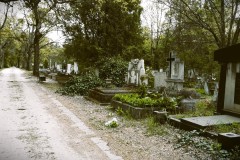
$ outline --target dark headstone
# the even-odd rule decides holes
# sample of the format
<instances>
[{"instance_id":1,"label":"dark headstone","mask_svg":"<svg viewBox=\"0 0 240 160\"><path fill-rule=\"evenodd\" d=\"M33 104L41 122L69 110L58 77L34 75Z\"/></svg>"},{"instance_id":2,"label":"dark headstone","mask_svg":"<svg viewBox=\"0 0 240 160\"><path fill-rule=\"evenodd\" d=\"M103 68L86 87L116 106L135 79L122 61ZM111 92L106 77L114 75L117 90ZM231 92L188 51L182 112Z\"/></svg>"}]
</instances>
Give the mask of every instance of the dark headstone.
<instances>
[{"instance_id":1,"label":"dark headstone","mask_svg":"<svg viewBox=\"0 0 240 160\"><path fill-rule=\"evenodd\" d=\"M236 76L235 86L235 90L234 103L239 104L240 106L240 73L237 73Z\"/></svg>"},{"instance_id":2,"label":"dark headstone","mask_svg":"<svg viewBox=\"0 0 240 160\"><path fill-rule=\"evenodd\" d=\"M218 142L222 144L222 148L227 149L231 149L235 147L236 146L240 146L240 135L233 133L222 133L218 134Z\"/></svg>"}]
</instances>

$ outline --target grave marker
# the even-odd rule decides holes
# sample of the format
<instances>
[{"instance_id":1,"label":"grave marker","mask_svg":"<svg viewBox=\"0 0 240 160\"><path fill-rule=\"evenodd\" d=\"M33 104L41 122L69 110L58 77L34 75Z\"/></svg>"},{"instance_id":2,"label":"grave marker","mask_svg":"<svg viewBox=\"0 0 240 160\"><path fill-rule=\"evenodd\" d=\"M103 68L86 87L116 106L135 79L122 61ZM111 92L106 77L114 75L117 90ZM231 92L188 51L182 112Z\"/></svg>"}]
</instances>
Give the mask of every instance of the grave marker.
<instances>
[{"instance_id":1,"label":"grave marker","mask_svg":"<svg viewBox=\"0 0 240 160\"><path fill-rule=\"evenodd\" d=\"M240 73L236 73L235 89L234 103L240 105Z\"/></svg>"},{"instance_id":2,"label":"grave marker","mask_svg":"<svg viewBox=\"0 0 240 160\"><path fill-rule=\"evenodd\" d=\"M225 48L220 49L214 52L214 60L218 61L221 65L221 71L220 76L219 89L217 107L217 112L224 114L222 113L238 116L240 117L240 55L239 57L240 44L238 44Z\"/></svg>"},{"instance_id":3,"label":"grave marker","mask_svg":"<svg viewBox=\"0 0 240 160\"><path fill-rule=\"evenodd\" d=\"M159 72L157 71L156 70L153 74L154 78L154 87L155 89L159 89L159 87L166 87L167 85L166 81L167 77L167 73L165 71L164 73L162 69L161 68Z\"/></svg>"},{"instance_id":4,"label":"grave marker","mask_svg":"<svg viewBox=\"0 0 240 160\"><path fill-rule=\"evenodd\" d=\"M78 72L78 63L76 62L74 62L74 68L73 66L74 74L78 74L79 70Z\"/></svg>"},{"instance_id":5,"label":"grave marker","mask_svg":"<svg viewBox=\"0 0 240 160\"><path fill-rule=\"evenodd\" d=\"M67 72L65 73L70 74L71 74L71 67L72 65L71 64L67 64Z\"/></svg>"},{"instance_id":6,"label":"grave marker","mask_svg":"<svg viewBox=\"0 0 240 160\"><path fill-rule=\"evenodd\" d=\"M182 61L178 58L176 53L172 52L170 52L169 58L166 60L169 61L169 70L168 79L166 80L167 84L167 87L176 90L181 90L183 89L184 75L184 62Z\"/></svg>"},{"instance_id":7,"label":"grave marker","mask_svg":"<svg viewBox=\"0 0 240 160\"><path fill-rule=\"evenodd\" d=\"M136 86L140 85L144 83L148 83L145 76L146 76L145 74L144 61L143 59L139 60L140 59L132 59L129 63L128 70L127 83L129 84L136 85ZM143 77L143 80L141 80L141 77Z\"/></svg>"},{"instance_id":8,"label":"grave marker","mask_svg":"<svg viewBox=\"0 0 240 160\"><path fill-rule=\"evenodd\" d=\"M173 57L173 52L170 52L169 54L169 58L167 58L167 60L169 63L169 68L168 77L170 78L172 74L172 62L175 61L175 57Z\"/></svg>"}]
</instances>

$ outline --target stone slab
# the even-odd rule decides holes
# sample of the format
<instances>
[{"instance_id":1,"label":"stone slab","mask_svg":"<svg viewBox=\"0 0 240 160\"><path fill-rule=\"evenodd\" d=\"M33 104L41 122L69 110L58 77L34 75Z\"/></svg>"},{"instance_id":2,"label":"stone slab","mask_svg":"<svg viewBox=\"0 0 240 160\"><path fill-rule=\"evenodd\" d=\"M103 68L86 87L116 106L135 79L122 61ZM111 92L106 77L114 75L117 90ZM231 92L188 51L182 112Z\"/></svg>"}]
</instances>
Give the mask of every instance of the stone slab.
<instances>
[{"instance_id":1,"label":"stone slab","mask_svg":"<svg viewBox=\"0 0 240 160\"><path fill-rule=\"evenodd\" d=\"M187 125L189 125L196 128L202 129L210 126L214 126L218 125L225 124L240 123L240 118L228 115L217 115L215 116L209 116L199 117L183 118L182 117L181 122Z\"/></svg>"}]
</instances>

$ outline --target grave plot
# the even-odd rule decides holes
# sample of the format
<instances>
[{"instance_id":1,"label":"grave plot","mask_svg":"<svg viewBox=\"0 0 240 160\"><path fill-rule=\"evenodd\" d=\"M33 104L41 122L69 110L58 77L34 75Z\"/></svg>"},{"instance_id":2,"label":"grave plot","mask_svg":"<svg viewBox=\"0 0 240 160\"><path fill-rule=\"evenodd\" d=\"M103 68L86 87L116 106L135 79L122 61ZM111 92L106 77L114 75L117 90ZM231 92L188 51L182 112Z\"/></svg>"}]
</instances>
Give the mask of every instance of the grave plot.
<instances>
[{"instance_id":1,"label":"grave plot","mask_svg":"<svg viewBox=\"0 0 240 160\"><path fill-rule=\"evenodd\" d=\"M221 64L221 69L219 87L219 91L217 101L217 109L218 115L208 116L204 116L185 118L176 119L175 117L170 118L170 123L181 128L191 130L196 129L201 130L213 127L229 126L233 126L236 124L240 127L240 57L238 52L240 49L240 44L232 46L215 51L214 55L214 59ZM211 135L216 138L221 142L224 148L232 148L237 145L240 145L240 135L232 132L231 131L224 133L216 133L219 135Z\"/></svg>"},{"instance_id":2,"label":"grave plot","mask_svg":"<svg viewBox=\"0 0 240 160\"><path fill-rule=\"evenodd\" d=\"M109 105L111 102L112 97L117 94L136 93L136 87L143 84L147 84L147 79L145 78L140 78L143 77L145 74L144 61L142 58L141 60L137 59L134 59L129 62L128 71L126 79L126 86L124 87L111 87L111 79L107 79L106 82L107 83L109 87L101 87L95 88L90 90L88 95L86 98L95 102L101 105Z\"/></svg>"}]
</instances>

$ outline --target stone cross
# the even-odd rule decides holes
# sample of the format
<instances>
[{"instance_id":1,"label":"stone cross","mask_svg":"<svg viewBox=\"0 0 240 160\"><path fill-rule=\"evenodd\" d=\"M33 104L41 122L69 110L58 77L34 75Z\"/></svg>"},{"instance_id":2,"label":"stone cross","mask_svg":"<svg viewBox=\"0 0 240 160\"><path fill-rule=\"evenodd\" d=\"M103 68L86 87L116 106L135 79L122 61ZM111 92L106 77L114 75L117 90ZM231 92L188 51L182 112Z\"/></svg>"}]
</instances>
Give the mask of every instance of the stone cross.
<instances>
[{"instance_id":1,"label":"stone cross","mask_svg":"<svg viewBox=\"0 0 240 160\"><path fill-rule=\"evenodd\" d=\"M169 58L167 58L168 63L169 61L169 65L170 69L169 67L169 73L168 77L170 78L172 74L172 62L175 61L175 56L173 59L172 55L173 57L173 53L172 50L169 54Z\"/></svg>"}]
</instances>

